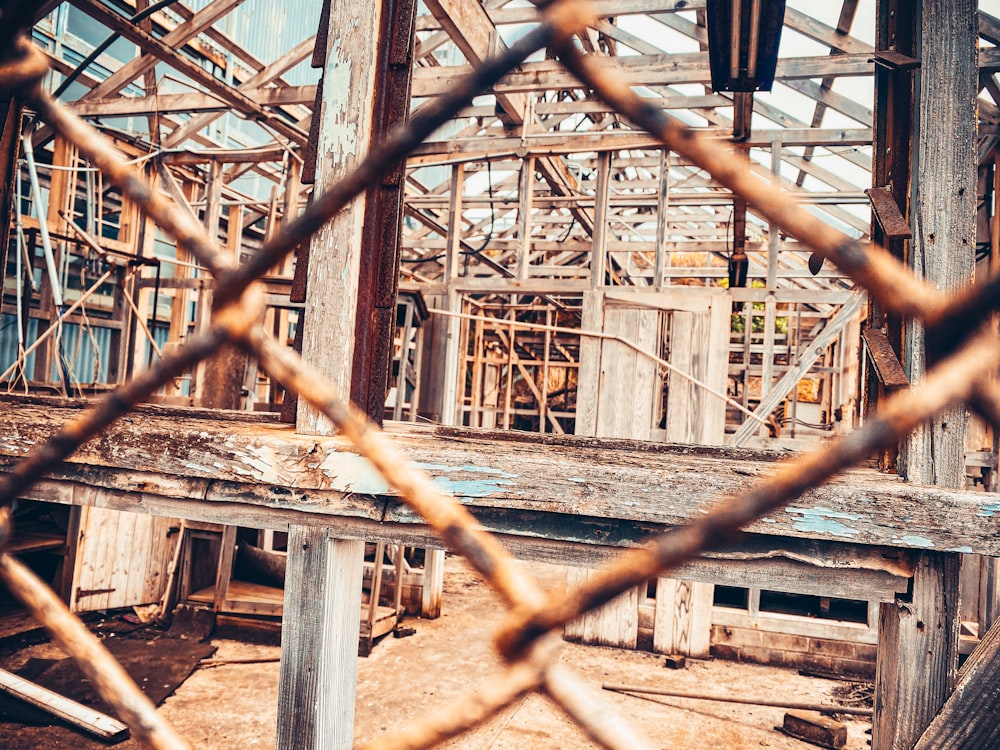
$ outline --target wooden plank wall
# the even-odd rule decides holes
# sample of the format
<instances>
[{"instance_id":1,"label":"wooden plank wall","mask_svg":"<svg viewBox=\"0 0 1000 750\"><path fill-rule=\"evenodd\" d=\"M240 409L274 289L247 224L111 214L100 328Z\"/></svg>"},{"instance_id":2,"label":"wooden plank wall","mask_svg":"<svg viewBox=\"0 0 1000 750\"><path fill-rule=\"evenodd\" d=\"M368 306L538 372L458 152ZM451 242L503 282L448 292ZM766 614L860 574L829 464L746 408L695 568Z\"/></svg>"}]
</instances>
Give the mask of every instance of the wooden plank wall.
<instances>
[{"instance_id":1,"label":"wooden plank wall","mask_svg":"<svg viewBox=\"0 0 1000 750\"><path fill-rule=\"evenodd\" d=\"M169 531L180 523L171 518L84 506L81 512L69 605L74 611L81 612L126 607L160 601L168 576L168 567L177 538ZM73 492L85 495L97 492L93 488L80 487Z\"/></svg>"},{"instance_id":2,"label":"wooden plank wall","mask_svg":"<svg viewBox=\"0 0 1000 750\"><path fill-rule=\"evenodd\" d=\"M602 607L586 613L579 618L567 624L564 633L566 639L590 644L630 648L634 649L637 645L639 618L639 588L633 588ZM598 574L598 570L589 568L569 567L567 571L567 584L571 590L579 587Z\"/></svg>"},{"instance_id":3,"label":"wooden plank wall","mask_svg":"<svg viewBox=\"0 0 1000 750\"><path fill-rule=\"evenodd\" d=\"M726 295L663 295L592 292L584 296L582 329L616 335L659 357L664 314L671 319L670 363L722 393L726 389L731 304ZM618 341L581 337L577 424L577 434L648 440L653 437L661 385L656 362ZM708 656L714 585L663 578L657 580L654 626L654 650L665 653ZM668 441L722 445L724 441L725 403L684 378L672 373L669 377L666 436ZM637 590L566 626L566 637L589 643L634 648L638 632L637 610L640 599ZM586 569L570 568L568 582L582 582L593 572Z\"/></svg>"},{"instance_id":4,"label":"wooden plank wall","mask_svg":"<svg viewBox=\"0 0 1000 750\"><path fill-rule=\"evenodd\" d=\"M581 342L577 405L576 434L603 437L650 439L659 387L656 362L618 341L597 339L583 336ZM642 350L657 354L660 337L659 310L609 301L601 291L584 294L582 329L616 335L639 346Z\"/></svg>"},{"instance_id":5,"label":"wooden plank wall","mask_svg":"<svg viewBox=\"0 0 1000 750\"><path fill-rule=\"evenodd\" d=\"M727 384L731 300L723 294L704 298L704 309L700 311L679 310L671 312L670 349L669 361L672 365L718 391L725 393ZM726 405L723 400L712 395L675 372L668 375L668 395L666 417L666 440L670 442L724 445Z\"/></svg>"}]
</instances>

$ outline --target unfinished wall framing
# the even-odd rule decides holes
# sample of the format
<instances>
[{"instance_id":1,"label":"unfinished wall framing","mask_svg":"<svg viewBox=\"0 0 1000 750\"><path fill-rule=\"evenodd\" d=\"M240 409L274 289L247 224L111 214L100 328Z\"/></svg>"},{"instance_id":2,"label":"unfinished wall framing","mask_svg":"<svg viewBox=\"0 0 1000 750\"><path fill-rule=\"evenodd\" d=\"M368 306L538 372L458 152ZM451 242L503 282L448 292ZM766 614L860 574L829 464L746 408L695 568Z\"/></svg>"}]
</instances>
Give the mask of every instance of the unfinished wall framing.
<instances>
[{"instance_id":1,"label":"unfinished wall framing","mask_svg":"<svg viewBox=\"0 0 1000 750\"><path fill-rule=\"evenodd\" d=\"M138 521L109 514L140 509L157 539L161 517L219 526L223 541L246 529L281 529L289 534L281 706L332 704L333 712L306 710L279 725L279 747L349 745L365 540L375 545L370 587L388 558L401 584L404 557L386 545L427 547L424 583L440 581L440 543L421 518L486 569L505 572L508 559L479 532L501 532L524 557L568 557L579 569L580 598L548 611L527 582L490 576L516 613L501 648L515 662L537 634L568 623L571 636L627 645L655 579L653 645L704 654L711 632L710 586L745 587L751 620L766 591L865 601L860 645L870 646L878 603L876 748L907 747L960 731L954 719L989 715L953 689L959 642L959 553L979 553L977 624L984 643L970 674L996 650L988 614L996 611L994 502L961 486L969 468L987 489L996 466L996 430L977 430L967 462L965 437L926 440L963 421L965 401L996 427L996 337L977 338L981 357L959 349L975 316L866 246L871 238L925 267L936 264L935 236L946 232L954 268L975 265L974 210L927 234L947 182L972 202L976 166L996 162L997 20L971 2L879 3L873 18L856 18L864 5L846 0L838 11L786 9L784 34L795 43L779 58L775 96L714 93L709 86L705 3L596 3L596 19L546 57L523 57L511 31L536 18L536 9L502 2L427 1L425 16L405 2L327 4L316 41L304 35L265 63L220 28L238 3L216 0L197 10L178 4L135 22L132 8L77 0L25 21L49 57L70 109L101 126L131 165L113 163L35 87L13 90L38 110L37 124L11 105L3 122L12 239L4 248L2 380L26 398L2 402L16 428L3 444L8 498L84 506L71 585L76 606L112 606L112 593L140 591L112 538ZM461 90L467 69L504 53L511 59L483 97L457 102L408 153L405 169L351 188L395 191L402 205L402 237L362 248L400 270L359 289L356 268L368 213L313 231L333 210L319 195L351 170L380 137L386 107L422 120ZM447 516L439 489L410 481L406 464L380 457L326 389L294 363L297 349L345 393L350 392L351 331L396 331L395 364L382 368L396 396L375 402L376 419L434 414L443 431L411 426L400 439L476 516ZM806 489L874 446L888 454L921 421L947 407L960 409L905 444L904 466L948 488L906 488L871 473L780 510L711 462L735 462L754 477L772 474L759 449L824 445L834 459L801 459ZM148 395L163 405L219 409L213 412L147 412L148 436L125 422L63 467L16 463L66 413L60 400L31 412L40 395L91 396L125 383L151 363L156 376ZM748 546L672 568L702 545L607 576L593 572L613 548L633 546L648 534L704 521L702 502L747 491ZM545 666L534 680L607 747L637 746L624 727L606 735ZM252 278L263 278L265 341L221 315ZM79 12L121 36L124 45L73 71L71 61L94 42L69 32ZM645 102L602 103L613 92L572 62L581 50L619 74ZM531 432L541 463L510 452L520 474L493 459L513 443L466 428ZM273 420L224 413L280 410L292 390L302 394L295 433ZM677 500L660 489L687 460L696 491ZM408 79L409 94L386 96L375 60ZM371 25L347 51L340 45L354 13ZM648 121L652 136L631 124L673 112L694 131ZM332 432L334 423L357 441L385 480ZM943 363L926 375L932 391L904 389L925 379L925 347ZM986 285L970 306L988 315L998 296ZM879 399L895 420L885 426L861 407ZM213 604L232 565L222 542ZM610 444L631 478L595 459ZM886 498L905 504L918 520L904 528ZM876 79L874 110L851 78ZM988 256L999 256L996 211L989 218ZM946 520L919 510L930 497L950 508ZM936 159L948 150L963 167L951 175ZM5 553L0 570L11 587L19 570ZM978 91L984 140L974 163ZM391 305L398 281L419 298ZM298 74L310 52L323 79ZM368 636L379 618L376 594L369 596ZM301 656L318 659L318 673L300 671ZM552 473L557 454L577 476ZM152 552L140 569L156 570L163 557ZM128 166L152 184L120 179ZM915 130L885 129L911 116ZM525 40L553 33L551 19ZM716 629L744 624L730 612ZM918 164L937 170L920 185ZM171 734L153 719L143 732ZM417 512L393 498L397 486ZM917 678L927 652L934 668Z\"/></svg>"}]
</instances>

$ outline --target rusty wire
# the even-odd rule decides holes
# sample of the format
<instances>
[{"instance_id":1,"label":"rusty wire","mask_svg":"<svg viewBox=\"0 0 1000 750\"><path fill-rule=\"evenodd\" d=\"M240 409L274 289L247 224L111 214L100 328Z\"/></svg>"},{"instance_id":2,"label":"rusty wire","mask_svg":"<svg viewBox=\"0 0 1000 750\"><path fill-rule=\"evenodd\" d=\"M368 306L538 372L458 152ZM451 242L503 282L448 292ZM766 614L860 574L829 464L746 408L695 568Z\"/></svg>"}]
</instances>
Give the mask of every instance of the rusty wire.
<instances>
[{"instance_id":1,"label":"rusty wire","mask_svg":"<svg viewBox=\"0 0 1000 750\"><path fill-rule=\"evenodd\" d=\"M502 55L483 64L460 84L371 151L354 172L315 200L303 215L288 224L246 265L234 268L196 220L160 194L95 131L41 91L40 81L46 70L44 56L21 36L13 43L12 56L0 66L0 87L24 93L41 117L75 145L178 243L184 245L215 275L217 283L211 328L117 390L20 460L0 482L0 502L7 507L37 479L167 381L196 364L227 339L243 346L272 377L325 413L452 550L464 555L501 596L512 612L495 640L510 669L504 677L462 702L397 735L379 739L372 747L427 747L477 725L531 689L547 695L601 745L608 748L646 747L623 720L612 714L557 661L561 643L553 630L626 590L727 539L752 520L905 436L922 422L953 403L967 402L992 423L1000 425L1000 390L988 381L1000 361L1000 339L981 321L1000 304L1000 280L994 278L951 299L921 281L882 250L859 243L816 219L784 194L754 178L745 164L729 157L724 149L638 99L626 85L572 45L571 38L591 21L591 11L582 0L557 0L544 11L542 24ZM743 495L721 501L708 517L662 535L643 548L628 553L574 593L548 598L492 536L480 530L469 512L401 456L390 441L293 352L268 336L259 325L263 302L254 282L409 153L412 148L536 49L552 47L572 72L616 110L713 175L714 179L746 199L760 214L832 262L882 301L886 308L920 319L927 325L929 350L939 361L921 385L886 402L878 417L831 447L790 464ZM187 746L159 717L111 657L44 584L5 554L0 555L0 577L87 670L105 699L114 705L141 739L154 748L182 748ZM0 549L10 532L9 511L0 508Z\"/></svg>"}]
</instances>

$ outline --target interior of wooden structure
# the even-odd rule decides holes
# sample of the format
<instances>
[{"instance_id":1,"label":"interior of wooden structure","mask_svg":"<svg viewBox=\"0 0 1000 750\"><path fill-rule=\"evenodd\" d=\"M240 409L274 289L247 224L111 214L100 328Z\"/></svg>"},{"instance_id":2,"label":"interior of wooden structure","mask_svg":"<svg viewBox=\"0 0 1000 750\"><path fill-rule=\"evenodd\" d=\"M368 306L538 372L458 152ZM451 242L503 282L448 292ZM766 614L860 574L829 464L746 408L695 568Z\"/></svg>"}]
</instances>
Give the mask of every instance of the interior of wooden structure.
<instances>
[{"instance_id":1,"label":"interior of wooden structure","mask_svg":"<svg viewBox=\"0 0 1000 750\"><path fill-rule=\"evenodd\" d=\"M267 274L265 326L274 336L330 370L372 420L413 424L403 431L431 471L464 501L504 497L519 469L437 456L428 424L454 428L453 440L491 441L476 429L536 433L540 452L566 435L717 447L689 461L730 460L752 476L781 452L815 449L861 425L886 396L921 379L924 365L913 329L717 182L590 94L550 55L538 53L433 135L337 226ZM277 9L265 0L50 1L38 10L32 36L50 57L49 90L113 142L166 195L188 210L236 261L245 261L399 122L454 86L458 77L519 38L538 16L532 2L513 0L383 0L372 20L370 3L296 0ZM945 289L1000 265L1000 8L989 2L850 0L827 4L787 1L772 89L734 92L713 88L709 49L711 1L596 0L597 19L577 44L615 70L650 104L731 147L732 156L850 237L879 242ZM0 374L5 418L17 426L2 449L6 461L74 403L108 392L210 325L213 281L188 249L173 242L62 136L12 106L6 109L0 163L5 201ZM819 582L794 582L795 572L703 564L684 578L662 578L571 625L565 637L616 646L807 665L872 677L880 660L880 610L913 590L923 551L963 563L934 581L943 590L962 579L956 653L970 654L998 618L997 547L987 527L945 543L918 528L865 537L849 528L858 517L843 488L843 506L818 503L772 534L844 544L838 553L799 552L829 574ZM196 448L183 448L186 472L97 450L89 459L113 472L177 473L176 484L157 491L177 503L133 514L107 482L85 499L71 471L20 504L14 550L42 572L76 612L148 604L204 606L228 615L279 618L289 610L284 557L299 529L275 500L225 518L190 502L214 474ZM196 418L241 447L281 422L320 437L330 431L244 354L226 348L157 393L146 417L150 434L168 444L171 425L198 444ZM443 552L426 534L394 529L366 533L361 634L363 652L409 613L439 614ZM859 492L890 493L897 473L919 485L942 485L991 524L997 483L998 432L975 417L931 460L909 445L874 458ZM388 493L299 476L291 466L305 448L286 437L276 462L289 471L288 484L344 496ZM950 115L924 106L933 54L962 67L937 85ZM209 451L223 481L282 484L276 479ZM328 740L299 726L279 734L279 747L310 747ZM357 313L331 322L321 311L350 286ZM576 551L571 575L584 581L603 554ZM494 508L482 523L518 536L517 523ZM873 748L912 747L924 727L900 745L883 725ZM697 511L686 512L648 508L653 523L669 524ZM639 522L611 501L588 514ZM552 539L586 546L556 520ZM353 98L367 92L368 120L359 125ZM347 32L333 22L353 13L366 19ZM842 565L871 577L833 582ZM849 644L839 659L819 653L830 643ZM930 155L936 152L956 165L946 177ZM541 483L545 468L525 470ZM360 483L364 469L344 469Z\"/></svg>"}]
</instances>

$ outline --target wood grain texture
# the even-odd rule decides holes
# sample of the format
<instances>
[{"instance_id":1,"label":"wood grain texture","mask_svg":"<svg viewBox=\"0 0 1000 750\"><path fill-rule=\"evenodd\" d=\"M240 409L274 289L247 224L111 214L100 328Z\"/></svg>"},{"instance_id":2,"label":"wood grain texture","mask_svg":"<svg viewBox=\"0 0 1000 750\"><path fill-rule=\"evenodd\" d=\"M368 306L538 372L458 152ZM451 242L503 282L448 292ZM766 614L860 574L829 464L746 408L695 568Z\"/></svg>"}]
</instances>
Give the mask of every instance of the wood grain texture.
<instances>
[{"instance_id":1,"label":"wood grain texture","mask_svg":"<svg viewBox=\"0 0 1000 750\"><path fill-rule=\"evenodd\" d=\"M498 438L467 429L462 436L439 434L426 426L392 425L389 432L409 456L488 525L504 533L612 546L634 545L658 529L681 524L708 509L715 500L750 487L775 469L764 453L563 436L556 440ZM189 500L206 515L238 515L236 508L284 511L294 518L313 514L404 526L422 523L340 438L297 435L286 426L193 419L154 411L137 411L85 446L55 476L81 484L133 493L136 510L143 511L144 495ZM746 530L756 535L882 546L1000 555L1000 504L995 495L913 485L871 470L853 470L809 492L785 508L750 525ZM0 469L51 433L76 410L0 402L0 416L6 428L0 436ZM168 503L158 505L159 515L174 515Z\"/></svg>"},{"instance_id":2,"label":"wood grain texture","mask_svg":"<svg viewBox=\"0 0 1000 750\"><path fill-rule=\"evenodd\" d=\"M1000 712L1000 621L988 632L962 668L955 690L915 746L914 750L975 750L1000 747L1000 723L996 720Z\"/></svg>"},{"instance_id":3,"label":"wood grain texture","mask_svg":"<svg viewBox=\"0 0 1000 750\"><path fill-rule=\"evenodd\" d=\"M976 101L978 89L977 42L978 29L976 0L924 0L919 4L918 47L922 66L915 75L917 113L911 171L913 180L910 216L913 232L909 259L915 273L940 289L955 289L970 283L973 274L976 237L976 190L977 180ZM899 472L915 482L953 487L963 486L966 415L962 406L941 413L925 427L916 429L900 446ZM904 367L911 383L920 382L929 366L922 325L908 321L905 327Z\"/></svg>"},{"instance_id":4,"label":"wood grain texture","mask_svg":"<svg viewBox=\"0 0 1000 750\"><path fill-rule=\"evenodd\" d=\"M325 190L356 167L371 146L375 88L375 61L380 27L381 4L352 1L331 3L327 54L323 77L323 103L318 115L321 119L317 158L317 189ZM345 397L350 393L350 365L352 361L363 221L365 213L365 199L360 195L312 237L309 254L309 277L303 328L303 358L322 372ZM327 418L300 399L296 424L301 432L330 435L334 429Z\"/></svg>"},{"instance_id":5,"label":"wood grain texture","mask_svg":"<svg viewBox=\"0 0 1000 750\"><path fill-rule=\"evenodd\" d=\"M959 563L958 555L926 552L920 555L914 577L911 597L881 605L879 627L879 646L876 671L876 696L872 746L874 750L910 750L948 698L955 684L959 643L958 599Z\"/></svg>"},{"instance_id":6,"label":"wood grain texture","mask_svg":"<svg viewBox=\"0 0 1000 750\"><path fill-rule=\"evenodd\" d=\"M639 594L638 589L633 588L599 608L588 612L567 624L564 633L566 639L591 644L634 649L637 643ZM597 574L596 570L574 567L567 570L567 584L570 589L580 586Z\"/></svg>"},{"instance_id":7,"label":"wood grain texture","mask_svg":"<svg viewBox=\"0 0 1000 750\"><path fill-rule=\"evenodd\" d=\"M282 625L281 679L279 687L278 732L276 746L279 750L334 748L338 750L352 747L353 724L363 570L364 542L360 540L333 540L327 530L294 526L290 530L288 545L289 552Z\"/></svg>"},{"instance_id":8,"label":"wood grain texture","mask_svg":"<svg viewBox=\"0 0 1000 750\"><path fill-rule=\"evenodd\" d=\"M714 588L713 584L664 578L657 578L653 636L653 650L660 653L677 654L699 658L708 658L710 654L710 642Z\"/></svg>"}]
</instances>

